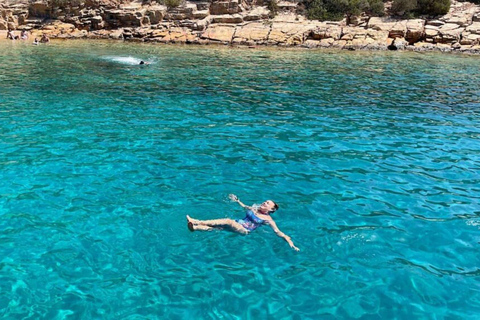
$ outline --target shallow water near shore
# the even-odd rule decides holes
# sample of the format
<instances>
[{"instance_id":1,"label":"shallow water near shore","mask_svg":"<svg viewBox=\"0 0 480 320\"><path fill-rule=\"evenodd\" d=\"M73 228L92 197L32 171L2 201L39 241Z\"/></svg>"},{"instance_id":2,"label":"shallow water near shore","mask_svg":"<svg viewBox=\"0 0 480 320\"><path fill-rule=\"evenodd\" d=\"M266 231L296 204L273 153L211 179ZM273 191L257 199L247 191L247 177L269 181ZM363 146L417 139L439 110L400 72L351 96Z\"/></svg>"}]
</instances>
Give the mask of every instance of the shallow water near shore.
<instances>
[{"instance_id":1,"label":"shallow water near shore","mask_svg":"<svg viewBox=\"0 0 480 320\"><path fill-rule=\"evenodd\" d=\"M350 52L175 46L74 41L35 46L21 42L0 44L0 221L0 315L7 319L437 319L476 319L480 311L480 174L480 57L392 52ZM244 217L241 208L227 199L232 192L248 205L272 199L281 205L274 217L281 230L291 237L301 251L295 252L266 226L245 237L225 232L188 232L185 214L200 219ZM150 65L136 65L142 59Z\"/></svg>"}]
</instances>

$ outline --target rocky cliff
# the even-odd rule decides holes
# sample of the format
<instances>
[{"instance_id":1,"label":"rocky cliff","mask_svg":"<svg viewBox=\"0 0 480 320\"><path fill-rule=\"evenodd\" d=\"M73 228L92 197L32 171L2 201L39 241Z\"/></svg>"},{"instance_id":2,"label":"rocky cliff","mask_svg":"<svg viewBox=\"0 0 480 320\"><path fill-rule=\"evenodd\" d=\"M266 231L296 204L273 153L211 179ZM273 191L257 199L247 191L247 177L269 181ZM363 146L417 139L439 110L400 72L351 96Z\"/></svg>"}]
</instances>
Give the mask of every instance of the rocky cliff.
<instances>
[{"instance_id":1,"label":"rocky cliff","mask_svg":"<svg viewBox=\"0 0 480 320\"><path fill-rule=\"evenodd\" d=\"M171 0L165 1L169 6L150 1L135 2L127 2L119 0L101 0L71 1L52 0L35 2L11 1L0 4L0 29L29 30L33 35L45 33L52 38L97 38L166 43L223 44L293 46L351 49L391 50L435 50L480 53L480 7L468 2L453 1L450 12L442 17L403 20L387 17L373 17L363 16L351 20L348 26L345 21L335 22L308 21L304 16L297 14L298 2L278 2L279 13L275 17L260 0L235 0L185 1L178 6Z\"/></svg>"}]
</instances>

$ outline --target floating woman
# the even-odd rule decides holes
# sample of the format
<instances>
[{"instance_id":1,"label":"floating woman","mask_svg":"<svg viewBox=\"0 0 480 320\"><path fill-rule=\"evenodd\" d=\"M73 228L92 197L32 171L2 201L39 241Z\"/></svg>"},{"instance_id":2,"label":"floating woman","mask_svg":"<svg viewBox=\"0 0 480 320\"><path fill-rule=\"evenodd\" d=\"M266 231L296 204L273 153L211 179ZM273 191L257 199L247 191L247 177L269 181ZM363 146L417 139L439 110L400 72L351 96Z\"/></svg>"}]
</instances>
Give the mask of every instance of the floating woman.
<instances>
[{"instance_id":1,"label":"floating woman","mask_svg":"<svg viewBox=\"0 0 480 320\"><path fill-rule=\"evenodd\" d=\"M253 206L247 206L240 201L236 195L230 193L229 197L232 201L236 202L242 207L246 209L246 218L234 220L228 218L209 220L200 220L194 219L187 215L188 227L190 231L228 230L243 234L247 234L254 230L260 226L266 224L270 226L278 236L284 239L294 250L299 251L300 249L295 246L290 237L280 231L275 222L270 215L278 210L278 205L270 199L262 203L259 207Z\"/></svg>"}]
</instances>

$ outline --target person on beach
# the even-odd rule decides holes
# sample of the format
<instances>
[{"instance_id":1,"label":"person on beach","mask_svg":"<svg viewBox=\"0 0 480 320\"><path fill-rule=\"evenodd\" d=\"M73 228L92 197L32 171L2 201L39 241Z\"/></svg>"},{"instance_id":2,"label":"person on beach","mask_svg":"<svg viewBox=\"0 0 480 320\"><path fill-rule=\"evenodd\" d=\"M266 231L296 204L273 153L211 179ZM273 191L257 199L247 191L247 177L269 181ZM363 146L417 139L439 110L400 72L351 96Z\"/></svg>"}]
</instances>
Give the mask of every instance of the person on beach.
<instances>
[{"instance_id":1,"label":"person on beach","mask_svg":"<svg viewBox=\"0 0 480 320\"><path fill-rule=\"evenodd\" d=\"M39 43L39 42L38 38L35 38L33 43L34 45L38 45Z\"/></svg>"},{"instance_id":2,"label":"person on beach","mask_svg":"<svg viewBox=\"0 0 480 320\"><path fill-rule=\"evenodd\" d=\"M11 40L15 40L16 39L14 33L13 35L13 31L9 29L7 33L7 34L6 38Z\"/></svg>"},{"instance_id":3,"label":"person on beach","mask_svg":"<svg viewBox=\"0 0 480 320\"><path fill-rule=\"evenodd\" d=\"M45 34L43 34L41 40L40 38L40 43L46 43L50 42L50 41L49 37Z\"/></svg>"},{"instance_id":4,"label":"person on beach","mask_svg":"<svg viewBox=\"0 0 480 320\"><path fill-rule=\"evenodd\" d=\"M233 202L237 202L240 206L246 209L246 218L234 220L229 218L209 220L200 220L194 219L187 215L187 225L190 231L228 230L243 234L248 234L264 224L269 225L277 235L285 240L293 250L299 251L300 249L295 246L290 237L283 233L277 226L271 215L278 210L278 205L270 199L264 202L259 206L247 206L240 201L236 195L230 193L229 197Z\"/></svg>"},{"instance_id":5,"label":"person on beach","mask_svg":"<svg viewBox=\"0 0 480 320\"><path fill-rule=\"evenodd\" d=\"M20 37L21 40L28 40L28 32L26 30L22 30Z\"/></svg>"}]
</instances>

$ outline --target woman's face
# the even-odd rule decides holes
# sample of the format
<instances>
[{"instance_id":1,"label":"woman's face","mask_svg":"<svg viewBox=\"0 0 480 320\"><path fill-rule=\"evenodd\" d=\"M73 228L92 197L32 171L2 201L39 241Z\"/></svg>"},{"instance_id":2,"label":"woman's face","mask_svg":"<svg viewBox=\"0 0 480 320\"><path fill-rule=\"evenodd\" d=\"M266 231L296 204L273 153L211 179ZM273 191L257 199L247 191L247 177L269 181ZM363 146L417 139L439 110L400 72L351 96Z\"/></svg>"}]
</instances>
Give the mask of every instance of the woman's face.
<instances>
[{"instance_id":1,"label":"woman's face","mask_svg":"<svg viewBox=\"0 0 480 320\"><path fill-rule=\"evenodd\" d=\"M275 205L273 201L269 200L268 200L264 202L260 205L261 212L269 212L273 210L274 210Z\"/></svg>"}]
</instances>

